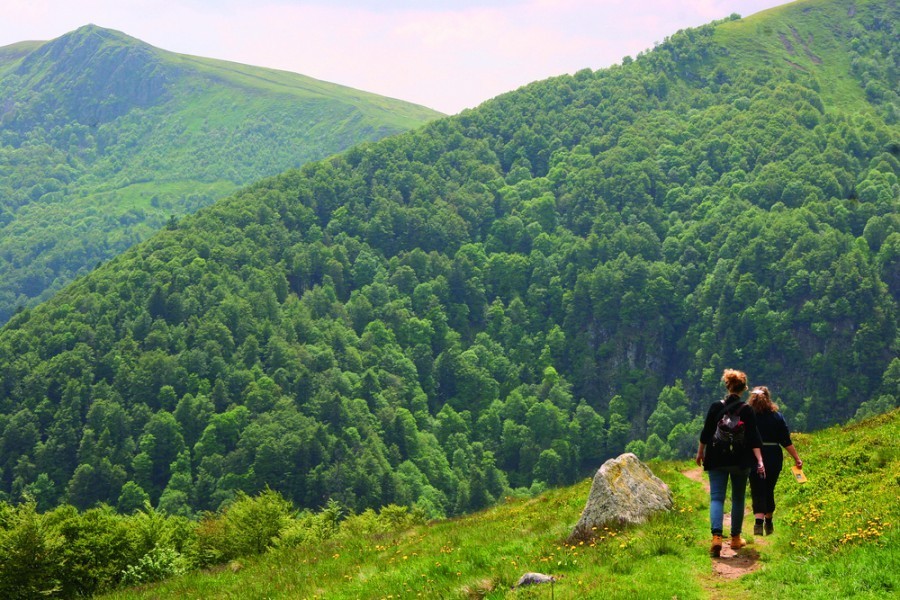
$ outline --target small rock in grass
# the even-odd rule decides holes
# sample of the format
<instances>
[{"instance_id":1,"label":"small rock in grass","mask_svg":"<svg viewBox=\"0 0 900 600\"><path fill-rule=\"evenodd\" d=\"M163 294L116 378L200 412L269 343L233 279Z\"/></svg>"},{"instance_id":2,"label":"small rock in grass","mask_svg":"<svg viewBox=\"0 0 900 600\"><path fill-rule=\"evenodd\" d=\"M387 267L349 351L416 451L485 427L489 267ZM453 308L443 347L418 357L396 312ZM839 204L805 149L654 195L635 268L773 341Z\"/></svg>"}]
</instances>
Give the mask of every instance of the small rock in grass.
<instances>
[{"instance_id":1,"label":"small rock in grass","mask_svg":"<svg viewBox=\"0 0 900 600\"><path fill-rule=\"evenodd\" d=\"M517 583L512 587L515 588L527 585L555 582L558 577L534 572L528 572L521 576Z\"/></svg>"}]
</instances>

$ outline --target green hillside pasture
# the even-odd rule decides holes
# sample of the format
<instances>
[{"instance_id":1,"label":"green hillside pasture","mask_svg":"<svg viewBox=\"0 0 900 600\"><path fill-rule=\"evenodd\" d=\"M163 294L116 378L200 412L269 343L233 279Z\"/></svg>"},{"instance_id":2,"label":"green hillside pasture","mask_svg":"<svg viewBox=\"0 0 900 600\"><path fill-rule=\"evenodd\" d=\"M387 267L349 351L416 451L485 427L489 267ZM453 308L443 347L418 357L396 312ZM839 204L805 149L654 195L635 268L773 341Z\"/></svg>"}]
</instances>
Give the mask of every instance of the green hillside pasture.
<instances>
[{"instance_id":1,"label":"green hillside pasture","mask_svg":"<svg viewBox=\"0 0 900 600\"><path fill-rule=\"evenodd\" d=\"M531 499L508 499L505 503L469 517L433 523L395 534L371 537L343 530L336 538L321 546L272 551L263 557L230 564L230 568L191 574L150 587L120 591L106 598L409 598L549 598L550 590L546 585L510 590L521 575L532 570L560 577L553 590L554 598L701 598L704 594L698 576L709 565L697 520L704 498L698 487L671 465L654 465L655 470L672 486L677 498L675 511L655 518L645 527L602 532L596 541L569 545L564 542L582 511L590 486L590 480Z\"/></svg>"},{"instance_id":2,"label":"green hillside pasture","mask_svg":"<svg viewBox=\"0 0 900 600\"><path fill-rule=\"evenodd\" d=\"M76 201L85 203L85 210L91 206L100 206L106 209L145 210L174 208L179 213L189 210L196 210L197 206L191 206L200 200L191 197L199 195L217 198L233 193L238 187L228 181L211 182L205 186L199 187L196 181L177 181L133 183L114 191L88 195ZM209 200L204 200L203 205L208 204Z\"/></svg>"},{"instance_id":3,"label":"green hillside pasture","mask_svg":"<svg viewBox=\"0 0 900 600\"><path fill-rule=\"evenodd\" d=\"M770 598L830 599L835 598L878 598L895 597L900 591L900 536L897 529L900 521L900 410L858 424L826 430L813 435L794 436L795 446L799 448L809 480L807 484L797 485L787 470L779 481L776 499L783 504L776 512L774 542L764 557L764 568L746 579L746 589Z\"/></svg>"},{"instance_id":4,"label":"green hillside pasture","mask_svg":"<svg viewBox=\"0 0 900 600\"><path fill-rule=\"evenodd\" d=\"M171 60L225 83L252 90L266 90L275 94L288 94L298 99L307 98L327 98L340 100L357 108L370 116L377 116L378 122L394 126L401 130L413 128L441 114L434 110L418 105L369 93L290 72L195 56L165 53Z\"/></svg>"},{"instance_id":5,"label":"green hillside pasture","mask_svg":"<svg viewBox=\"0 0 900 600\"><path fill-rule=\"evenodd\" d=\"M177 100L168 105L134 113L122 119L121 129L129 133L120 135L119 145L127 160L114 154L105 159L109 166L103 171L111 174L105 185L124 179L127 183L141 181L193 180L200 184L225 180L237 185L277 173L343 150L359 141L378 138L399 131L372 117L365 115L349 103L318 96L301 97L211 84L206 90L181 89Z\"/></svg>"},{"instance_id":6,"label":"green hillside pasture","mask_svg":"<svg viewBox=\"0 0 900 600\"><path fill-rule=\"evenodd\" d=\"M839 38L849 36L848 17L849 5L819 0L806 0L769 9L740 20L723 23L716 29L715 40L729 49L729 60L741 67L766 65L778 70L788 66L799 72L812 73L820 83L820 92L826 105L869 112L873 109L868 103L858 81L851 74L850 56ZM872 3L865 1L853 3L856 11L866 10Z\"/></svg>"},{"instance_id":7,"label":"green hillside pasture","mask_svg":"<svg viewBox=\"0 0 900 600\"><path fill-rule=\"evenodd\" d=\"M36 41L24 41L1 47L0 48L0 73L24 56L31 52L40 46L44 42Z\"/></svg>"},{"instance_id":8,"label":"green hillside pasture","mask_svg":"<svg viewBox=\"0 0 900 600\"><path fill-rule=\"evenodd\" d=\"M653 471L672 487L676 508L639 528L602 532L594 542L569 545L564 541L580 514L590 487L590 480L531 499L508 499L503 504L467 517L433 523L393 534L367 535L346 520L337 536L323 544L278 550L209 571L193 573L152 586L119 591L105 598L491 598L549 598L547 585L511 590L520 575L531 570L560 577L552 591L554 598L800 598L890 598L900 589L897 525L900 515L897 491L900 484L900 409L856 425L794 437L810 480L806 485L796 485L787 469L779 482L775 535L753 541L751 548L759 553L760 570L733 581L714 577L708 556L708 498L701 486L681 475L692 464L652 462Z\"/></svg>"}]
</instances>

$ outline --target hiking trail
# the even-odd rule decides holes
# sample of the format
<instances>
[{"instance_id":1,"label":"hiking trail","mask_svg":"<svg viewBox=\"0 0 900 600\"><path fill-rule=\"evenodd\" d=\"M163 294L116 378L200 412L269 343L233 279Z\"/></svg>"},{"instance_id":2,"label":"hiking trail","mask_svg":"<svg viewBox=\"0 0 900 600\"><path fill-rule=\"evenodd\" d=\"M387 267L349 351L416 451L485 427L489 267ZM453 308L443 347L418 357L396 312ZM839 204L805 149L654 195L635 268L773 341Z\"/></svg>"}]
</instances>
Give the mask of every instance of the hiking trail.
<instances>
[{"instance_id":1,"label":"hiking trail","mask_svg":"<svg viewBox=\"0 0 900 600\"><path fill-rule=\"evenodd\" d=\"M730 495L726 500L726 504L723 525L723 531L727 534L723 536L723 545L720 557L710 559L713 567L714 579L727 580L737 579L760 568L759 553L758 548L768 543L760 536L748 536L746 531L741 535L752 542L738 551L731 550L730 541L730 528L731 524L730 505ZM701 466L682 472L685 476L694 481L701 483L707 494L709 493L709 483ZM750 514L749 499L749 487L746 495L748 503L745 509L745 515ZM703 542L708 545L709 539Z\"/></svg>"}]
</instances>

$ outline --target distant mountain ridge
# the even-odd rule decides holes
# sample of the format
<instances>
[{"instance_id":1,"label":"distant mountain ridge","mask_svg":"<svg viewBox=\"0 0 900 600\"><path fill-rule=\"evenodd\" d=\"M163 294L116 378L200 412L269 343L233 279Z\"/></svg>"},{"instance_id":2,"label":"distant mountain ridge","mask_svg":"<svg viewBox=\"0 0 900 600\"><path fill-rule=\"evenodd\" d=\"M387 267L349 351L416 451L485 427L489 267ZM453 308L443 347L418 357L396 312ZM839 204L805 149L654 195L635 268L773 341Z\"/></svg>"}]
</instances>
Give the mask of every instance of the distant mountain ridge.
<instances>
[{"instance_id":1,"label":"distant mountain ridge","mask_svg":"<svg viewBox=\"0 0 900 600\"><path fill-rule=\"evenodd\" d=\"M28 54L45 43L40 41L23 41L0 47L0 69L2 69L4 64L17 60Z\"/></svg>"},{"instance_id":2,"label":"distant mountain ridge","mask_svg":"<svg viewBox=\"0 0 900 600\"><path fill-rule=\"evenodd\" d=\"M117 31L89 25L49 42L24 42L0 48L0 324L18 307L30 305L164 225L168 219L197 209L247 183L343 150L356 142L381 139L441 115L430 109L286 72L172 53L159 49Z\"/></svg>"}]
</instances>

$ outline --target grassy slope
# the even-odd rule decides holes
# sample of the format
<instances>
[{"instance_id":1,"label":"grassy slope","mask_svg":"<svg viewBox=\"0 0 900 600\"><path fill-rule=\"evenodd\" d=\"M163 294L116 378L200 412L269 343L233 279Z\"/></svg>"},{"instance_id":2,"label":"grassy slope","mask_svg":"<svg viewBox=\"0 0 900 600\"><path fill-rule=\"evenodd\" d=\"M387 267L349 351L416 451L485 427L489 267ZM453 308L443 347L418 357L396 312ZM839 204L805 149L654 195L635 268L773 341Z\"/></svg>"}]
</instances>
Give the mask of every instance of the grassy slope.
<instances>
[{"instance_id":1,"label":"grassy slope","mask_svg":"<svg viewBox=\"0 0 900 600\"><path fill-rule=\"evenodd\" d=\"M676 509L640 528L607 533L593 545L566 546L563 541L581 513L590 485L590 480L528 500L514 500L466 518L436 523L376 539L350 536L320 546L279 551L215 572L192 574L157 585L113 594L109 598L388 598L413 597L444 598L484 597L547 598L547 586L509 590L523 572L536 571L563 576L553 589L554 598L808 598L887 598L900 590L897 547L900 515L897 493L900 482L900 410L863 423L794 437L811 481L799 487L786 472L779 483L775 535L758 545L762 568L734 582L714 579L707 554L707 498L700 486L680 474L689 464L653 464L654 470L674 489Z\"/></svg>"},{"instance_id":2,"label":"grassy slope","mask_svg":"<svg viewBox=\"0 0 900 600\"><path fill-rule=\"evenodd\" d=\"M152 169L157 175L154 181L196 182L199 191L230 184L227 194L238 186L340 151L360 141L376 139L413 128L443 115L426 107L311 78L300 74L202 57L174 53L154 48L154 52L163 62L184 74L172 88L173 98L143 144L150 152L161 145L165 147L166 155L139 151L122 170L126 184L131 173ZM293 160L273 157L263 169L245 167L260 162L259 150L248 150L237 143L238 153L220 155L223 146L233 153L231 139L257 136L261 144L292 144ZM255 129L247 123L266 118L281 125L290 123L294 131L286 132L275 129ZM233 161L233 175L217 174L214 180L206 164L217 159L223 164ZM162 163L177 165L172 171L155 168ZM171 144L172 139L180 139L182 143ZM147 116L156 117L152 108ZM123 40L132 40L122 33Z\"/></svg>"},{"instance_id":3,"label":"grassy slope","mask_svg":"<svg viewBox=\"0 0 900 600\"><path fill-rule=\"evenodd\" d=\"M409 128L441 115L435 111L422 106L315 79L294 73L199 57L166 53L171 60L209 75L248 89L267 90L274 93L291 95L298 98L309 97L325 97L342 100L357 107L366 114L374 116L399 128Z\"/></svg>"},{"instance_id":4,"label":"grassy slope","mask_svg":"<svg viewBox=\"0 0 900 600\"><path fill-rule=\"evenodd\" d=\"M426 107L311 78L300 74L208 58L179 54L152 47L119 32L86 25L74 34L83 36L98 35L104 37L102 48L144 47L165 67L174 67L179 74L169 87L172 97L163 106L147 107L135 122L156 119L150 139L143 139L137 153L128 152L130 158L143 166L142 147L149 147L152 151L155 142L181 137L183 143L171 145L172 156L165 157L166 162L179 165L179 152L189 157L198 150L196 137L226 128L235 135L246 134L239 128L246 120L259 116L291 122L295 131L293 139L316 145L311 151L298 145L295 149L296 159L288 164L272 164L262 173L254 172L250 179L222 176L218 178L241 184L297 166L312 158L320 158L346 148L349 142L375 139L412 128L444 115ZM22 42L0 48L0 71L16 68L27 54L41 47L46 42ZM200 174L190 180L209 181ZM29 77L33 80L42 77L39 71ZM160 168L160 176L165 179L166 169ZM46 61L44 69L50 69L53 63ZM221 146L223 141L217 140L213 147ZM352 120L342 124L341 119Z\"/></svg>"},{"instance_id":5,"label":"grassy slope","mask_svg":"<svg viewBox=\"0 0 900 600\"><path fill-rule=\"evenodd\" d=\"M728 60L742 66L766 65L779 69L789 66L794 69L813 73L821 83L821 95L826 105L837 109L871 111L871 105L866 101L864 93L858 82L851 76L849 55L846 50L846 41L840 42L847 27L843 26L851 6L865 4L869 2L835 2L831 0L803 0L766 10L740 20L721 24L716 31L716 40L731 50Z\"/></svg>"},{"instance_id":6,"label":"grassy slope","mask_svg":"<svg viewBox=\"0 0 900 600\"><path fill-rule=\"evenodd\" d=\"M35 41L24 41L1 47L0 48L0 74L24 56L41 46L45 42Z\"/></svg>"},{"instance_id":7,"label":"grassy slope","mask_svg":"<svg viewBox=\"0 0 900 600\"><path fill-rule=\"evenodd\" d=\"M801 450L810 482L801 486L795 485L789 474L779 485L778 499L784 509L776 512L778 529L770 552L766 556L765 569L745 582L747 588L773 598L878 598L900 593L900 534L900 447L900 409L855 425L794 437L795 445Z\"/></svg>"}]
</instances>

